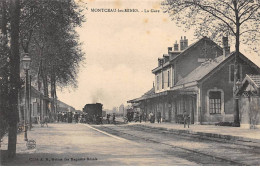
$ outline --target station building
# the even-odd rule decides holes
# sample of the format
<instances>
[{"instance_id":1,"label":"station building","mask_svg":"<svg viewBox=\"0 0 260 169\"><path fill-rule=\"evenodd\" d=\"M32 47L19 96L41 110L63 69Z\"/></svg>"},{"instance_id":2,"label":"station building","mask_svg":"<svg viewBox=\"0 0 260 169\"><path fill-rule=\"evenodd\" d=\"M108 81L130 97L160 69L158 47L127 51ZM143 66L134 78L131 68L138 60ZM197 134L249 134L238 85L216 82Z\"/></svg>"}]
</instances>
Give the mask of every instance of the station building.
<instances>
[{"instance_id":1,"label":"station building","mask_svg":"<svg viewBox=\"0 0 260 169\"><path fill-rule=\"evenodd\" d=\"M158 66L152 70L155 78L155 82L153 88L140 97L135 99L129 100L128 103L137 104L139 105L142 113L146 116L150 113L154 113L155 117L159 111L162 115L163 121L180 123L182 119L184 111L188 112L190 115L190 120L191 124L214 124L218 122L234 122L234 102L233 98L234 84L234 68L235 52L230 52L230 48L228 45L228 37L222 37L223 48L218 45L207 37L204 37L192 44L188 46L188 39L184 36L180 41L180 49L178 43L176 42L173 47L168 47L168 53L164 54L162 58L158 58ZM260 70L258 66L241 53L237 59L238 65L238 79L240 83L245 78L246 74L256 75L260 75ZM240 110L242 109L241 104L240 104Z\"/></svg>"}]
</instances>

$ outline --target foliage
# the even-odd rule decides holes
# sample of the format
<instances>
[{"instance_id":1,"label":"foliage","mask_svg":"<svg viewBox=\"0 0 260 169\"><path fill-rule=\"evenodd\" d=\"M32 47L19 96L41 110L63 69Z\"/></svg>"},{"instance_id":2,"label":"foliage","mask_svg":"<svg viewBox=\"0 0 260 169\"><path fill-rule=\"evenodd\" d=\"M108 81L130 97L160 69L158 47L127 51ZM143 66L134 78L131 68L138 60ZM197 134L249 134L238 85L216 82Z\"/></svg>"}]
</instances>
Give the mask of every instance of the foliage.
<instances>
[{"instance_id":1,"label":"foliage","mask_svg":"<svg viewBox=\"0 0 260 169\"><path fill-rule=\"evenodd\" d=\"M9 52L10 48L7 45L7 40L3 33L0 30L0 137L1 135L0 139L2 138L7 131L8 130L7 111L8 104L7 100L8 96L8 63Z\"/></svg>"},{"instance_id":2,"label":"foliage","mask_svg":"<svg viewBox=\"0 0 260 169\"><path fill-rule=\"evenodd\" d=\"M80 63L82 63L84 54L81 50L77 34L74 29L82 24L80 23L84 22L84 15L82 15L83 8L74 2L74 0L66 0L62 1L58 0L16 0L12 1L6 0L0 0L0 30L5 39L5 47L0 46L0 56L1 98L1 116L3 112L15 112L17 111L4 110L5 107L19 107L7 105L9 100L18 101L18 96L16 96L21 86L19 78L20 71L19 66L22 54L28 52L32 59L32 64L30 69L30 73L32 76L32 81L36 82L38 79L38 73L41 69L44 88L44 94L48 97L48 88L52 85L52 97L56 97L56 84L60 86L66 86L71 85L75 87L77 86L77 74ZM8 79L12 79L9 86ZM11 89L15 89L12 93ZM14 98L10 98L12 94ZM6 103L2 101L6 99ZM8 59L12 61L7 62ZM16 102L12 104L17 104Z\"/></svg>"},{"instance_id":3,"label":"foliage","mask_svg":"<svg viewBox=\"0 0 260 169\"><path fill-rule=\"evenodd\" d=\"M32 58L32 74L36 76L42 59L45 73L48 77L48 81L53 76L60 86L72 85L76 86L77 82L76 77L79 64L83 59L83 54L80 48L80 44L78 41L78 37L75 31L76 26L81 26L85 16L81 15L82 10L76 5L74 1L63 1L47 0L43 1L25 0L23 4L23 9L21 27L22 36L21 37L21 43L25 52L28 51Z\"/></svg>"},{"instance_id":4,"label":"foliage","mask_svg":"<svg viewBox=\"0 0 260 169\"><path fill-rule=\"evenodd\" d=\"M165 12L168 12L172 18L172 19L176 21L177 25L181 26L185 25L186 30L191 28L195 28L195 34L197 37L208 36L220 42L222 35L230 35L235 41L235 38L240 37L239 42L246 44L254 50L257 50L256 46L257 46L259 42L260 8L260 0L165 0L162 4Z\"/></svg>"}]
</instances>

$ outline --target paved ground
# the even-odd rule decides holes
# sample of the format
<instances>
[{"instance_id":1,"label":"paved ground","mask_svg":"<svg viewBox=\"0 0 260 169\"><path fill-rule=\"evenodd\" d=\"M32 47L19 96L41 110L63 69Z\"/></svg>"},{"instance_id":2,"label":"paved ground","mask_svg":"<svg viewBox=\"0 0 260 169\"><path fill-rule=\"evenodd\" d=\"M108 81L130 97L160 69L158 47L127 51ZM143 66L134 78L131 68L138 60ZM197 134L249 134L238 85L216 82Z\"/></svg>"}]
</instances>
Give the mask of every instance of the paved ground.
<instances>
[{"instance_id":1,"label":"paved ground","mask_svg":"<svg viewBox=\"0 0 260 169\"><path fill-rule=\"evenodd\" d=\"M49 128L34 127L28 134L28 139L34 139L37 143L37 148L34 150L26 150L25 142L23 140L23 134L18 135L17 156L13 161L3 163L2 165L107 165L180 165L197 165L196 163L188 160L176 157L172 154L168 154L153 148L150 146L146 146L145 143L139 143L114 136L112 136L104 132L100 132L86 125L78 124L68 124L62 123L60 124L49 124ZM6 137L1 148L3 150L7 148L6 141L7 143Z\"/></svg>"},{"instance_id":2,"label":"paved ground","mask_svg":"<svg viewBox=\"0 0 260 169\"><path fill-rule=\"evenodd\" d=\"M168 123L156 123L142 122L141 124L143 125L157 127L161 127L169 129L183 130L187 130L197 132L213 133L218 134L234 136L260 140L260 129L249 129L238 127L217 126L213 125L190 125L190 128L184 128L184 125L182 124ZM133 124L138 124L136 123L130 123Z\"/></svg>"},{"instance_id":3,"label":"paved ground","mask_svg":"<svg viewBox=\"0 0 260 169\"><path fill-rule=\"evenodd\" d=\"M49 127L42 128L37 126L28 133L28 139L34 139L37 143L37 147L33 150L27 150L23 138L23 134L18 135L17 156L13 161L8 161L1 164L3 165L103 165L107 166L112 165L166 165L252 165L260 165L260 152L259 148L238 145L230 143L217 142L198 138L184 137L143 126L131 124L125 125L94 125L58 123L59 124L49 124ZM3 150L7 149L7 138L5 138L1 148Z\"/></svg>"}]
</instances>

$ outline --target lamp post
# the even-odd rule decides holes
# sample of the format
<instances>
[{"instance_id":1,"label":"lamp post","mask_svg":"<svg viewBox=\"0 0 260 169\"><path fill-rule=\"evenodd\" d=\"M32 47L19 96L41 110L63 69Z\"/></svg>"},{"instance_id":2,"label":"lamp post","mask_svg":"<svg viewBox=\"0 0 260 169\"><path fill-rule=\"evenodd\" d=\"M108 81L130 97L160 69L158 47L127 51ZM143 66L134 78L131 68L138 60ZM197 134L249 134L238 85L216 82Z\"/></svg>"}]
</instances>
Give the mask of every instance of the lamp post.
<instances>
[{"instance_id":1,"label":"lamp post","mask_svg":"<svg viewBox=\"0 0 260 169\"><path fill-rule=\"evenodd\" d=\"M27 136L27 124L26 126L27 115L29 111L29 95L28 88L29 90L28 83L28 73L30 68L31 60L31 59L27 53L25 53L21 62L22 62L22 66L25 71L26 76L25 77L25 103L24 120L24 141L28 141ZM29 119L30 121L30 118Z\"/></svg>"}]
</instances>

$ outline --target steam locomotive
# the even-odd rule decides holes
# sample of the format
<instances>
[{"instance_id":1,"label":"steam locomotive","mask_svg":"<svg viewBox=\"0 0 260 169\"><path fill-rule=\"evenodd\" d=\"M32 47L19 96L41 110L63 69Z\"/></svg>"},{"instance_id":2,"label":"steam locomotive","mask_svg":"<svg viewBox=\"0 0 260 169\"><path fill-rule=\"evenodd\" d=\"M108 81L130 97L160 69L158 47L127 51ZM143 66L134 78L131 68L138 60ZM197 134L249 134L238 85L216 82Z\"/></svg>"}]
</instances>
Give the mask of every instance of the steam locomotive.
<instances>
[{"instance_id":1,"label":"steam locomotive","mask_svg":"<svg viewBox=\"0 0 260 169\"><path fill-rule=\"evenodd\" d=\"M82 121L80 122L90 123L101 124L102 122L102 106L104 106L100 103L96 103L94 104L86 104L83 109Z\"/></svg>"}]
</instances>

